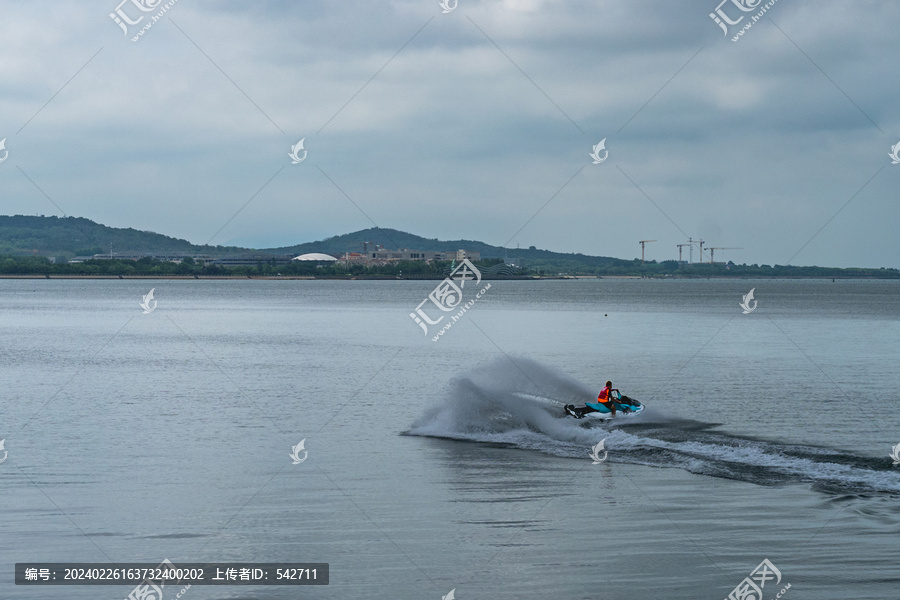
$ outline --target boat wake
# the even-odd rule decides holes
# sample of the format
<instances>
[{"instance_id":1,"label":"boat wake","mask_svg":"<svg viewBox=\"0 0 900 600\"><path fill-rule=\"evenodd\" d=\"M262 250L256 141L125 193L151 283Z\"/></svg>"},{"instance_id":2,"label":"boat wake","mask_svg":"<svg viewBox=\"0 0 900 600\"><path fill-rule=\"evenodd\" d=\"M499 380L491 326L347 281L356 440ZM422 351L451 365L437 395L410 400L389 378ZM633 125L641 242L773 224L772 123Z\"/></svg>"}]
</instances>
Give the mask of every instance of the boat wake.
<instances>
[{"instance_id":1,"label":"boat wake","mask_svg":"<svg viewBox=\"0 0 900 600\"><path fill-rule=\"evenodd\" d=\"M610 462L624 462L651 466L682 468L693 473L734 479L762 485L775 485L804 482L828 493L877 493L900 494L900 469L892 469L890 461L854 455L842 450L808 445L789 444L716 431L717 424L669 417L648 406L642 414L602 425L565 417L562 408L565 404L583 405L585 398L593 398L594 391L579 381L529 359L515 358L515 366L505 359L453 380L447 398L418 418L407 434L488 443L543 452L559 456L586 459L591 446L604 439Z\"/></svg>"}]
</instances>

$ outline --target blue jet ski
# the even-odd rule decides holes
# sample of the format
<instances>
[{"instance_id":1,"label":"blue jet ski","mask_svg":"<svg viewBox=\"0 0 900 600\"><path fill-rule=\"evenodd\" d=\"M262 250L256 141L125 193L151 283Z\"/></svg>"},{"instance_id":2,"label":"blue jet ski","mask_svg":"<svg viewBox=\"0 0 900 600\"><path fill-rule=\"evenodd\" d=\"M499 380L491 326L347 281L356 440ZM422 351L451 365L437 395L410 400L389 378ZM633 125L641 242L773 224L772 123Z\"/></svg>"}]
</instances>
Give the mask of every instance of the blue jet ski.
<instances>
[{"instance_id":1,"label":"blue jet ski","mask_svg":"<svg viewBox=\"0 0 900 600\"><path fill-rule=\"evenodd\" d=\"M611 400L616 406L616 412L613 416L612 409L604 404L597 402L587 402L585 407L576 407L573 405L565 405L564 409L566 414L577 419L610 420L633 416L639 414L644 410L644 406L640 401L621 394L616 390L611 391Z\"/></svg>"}]
</instances>

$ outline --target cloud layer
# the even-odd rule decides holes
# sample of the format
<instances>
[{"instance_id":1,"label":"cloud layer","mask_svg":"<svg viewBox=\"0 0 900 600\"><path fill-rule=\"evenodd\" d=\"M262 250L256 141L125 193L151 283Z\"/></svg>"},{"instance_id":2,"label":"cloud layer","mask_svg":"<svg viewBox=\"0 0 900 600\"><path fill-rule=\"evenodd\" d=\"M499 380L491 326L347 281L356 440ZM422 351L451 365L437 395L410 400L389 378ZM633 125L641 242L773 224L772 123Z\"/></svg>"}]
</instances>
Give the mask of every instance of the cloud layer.
<instances>
[{"instance_id":1,"label":"cloud layer","mask_svg":"<svg viewBox=\"0 0 900 600\"><path fill-rule=\"evenodd\" d=\"M202 243L273 246L309 241L376 225L443 239L459 238L628 258L640 255L639 239L657 239L646 248L650 258L671 260L688 235L724 248L715 257L750 263L898 267L898 166L887 155L900 138L898 74L900 5L887 2L779 1L735 43L709 17L717 2L505 0L501 2L462 1L445 15L436 0L377 2L247 2L179 0L135 43L109 18L117 3L87 1L8 4L0 29L0 137L11 154L0 166L3 214L77 214L110 225L152 230ZM307 161L290 165L289 148L304 136ZM588 152L606 137L607 161L593 166ZM133 19L143 14L130 0L120 8ZM729 2L721 10L751 19Z\"/></svg>"}]
</instances>

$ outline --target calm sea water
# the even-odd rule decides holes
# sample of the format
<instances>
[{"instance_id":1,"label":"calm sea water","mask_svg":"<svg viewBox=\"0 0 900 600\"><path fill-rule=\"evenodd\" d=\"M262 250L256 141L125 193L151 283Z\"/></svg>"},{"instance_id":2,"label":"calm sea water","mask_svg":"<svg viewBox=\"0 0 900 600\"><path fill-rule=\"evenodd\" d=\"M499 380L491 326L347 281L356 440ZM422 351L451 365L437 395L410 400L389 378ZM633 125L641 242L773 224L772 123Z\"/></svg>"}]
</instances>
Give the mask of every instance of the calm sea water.
<instances>
[{"instance_id":1,"label":"calm sea water","mask_svg":"<svg viewBox=\"0 0 900 600\"><path fill-rule=\"evenodd\" d=\"M0 280L0 435L9 457L0 466L0 599L121 599L131 587L15 587L14 562L305 561L331 564L327 588L191 587L182 599L395 598L458 598L669 599L724 598L766 557L782 572L762 590L768 600L790 583L782 598L883 599L899 597L900 472L888 455L900 441L900 282L616 280L493 282L490 290L436 343L409 316L436 282ZM590 427L562 417L561 403L591 400L606 379L648 406L644 414L616 426ZM595 466L587 452L603 439L609 458ZM154 287L157 309L144 315L137 304ZM743 315L738 303L754 287L757 310ZM291 448L304 439L308 460L292 465Z\"/></svg>"}]
</instances>

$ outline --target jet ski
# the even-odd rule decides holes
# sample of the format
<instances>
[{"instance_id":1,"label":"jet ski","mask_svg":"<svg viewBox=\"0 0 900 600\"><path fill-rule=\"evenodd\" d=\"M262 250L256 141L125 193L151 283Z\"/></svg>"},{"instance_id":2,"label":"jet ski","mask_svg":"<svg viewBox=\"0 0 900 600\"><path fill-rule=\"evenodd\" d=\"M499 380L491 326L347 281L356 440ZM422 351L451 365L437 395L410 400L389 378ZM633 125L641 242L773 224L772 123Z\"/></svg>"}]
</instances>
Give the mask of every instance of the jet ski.
<instances>
[{"instance_id":1,"label":"jet ski","mask_svg":"<svg viewBox=\"0 0 900 600\"><path fill-rule=\"evenodd\" d=\"M616 405L617 410L615 415L613 415L611 409L602 403L592 402L586 402L586 407L576 407L573 405L565 405L564 410L567 416L571 416L577 419L587 419L604 421L634 416L640 414L644 409L644 405L639 401L624 395L614 390L611 395L611 399Z\"/></svg>"}]
</instances>

